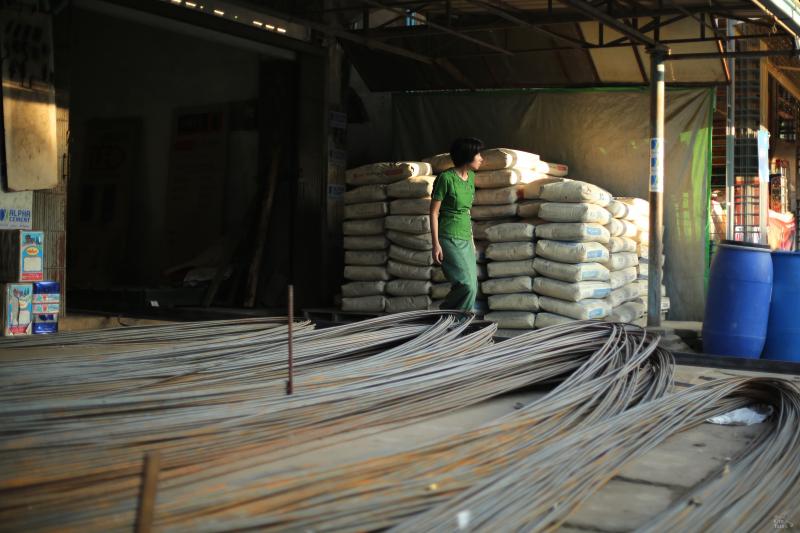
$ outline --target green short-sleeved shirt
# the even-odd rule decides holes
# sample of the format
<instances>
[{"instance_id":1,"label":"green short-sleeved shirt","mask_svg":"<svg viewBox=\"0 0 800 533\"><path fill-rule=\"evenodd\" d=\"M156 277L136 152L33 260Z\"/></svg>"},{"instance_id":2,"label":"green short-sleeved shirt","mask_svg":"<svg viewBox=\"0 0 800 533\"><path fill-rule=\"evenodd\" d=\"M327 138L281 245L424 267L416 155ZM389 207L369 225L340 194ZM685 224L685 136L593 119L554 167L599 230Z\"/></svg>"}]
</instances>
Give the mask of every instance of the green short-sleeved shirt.
<instances>
[{"instance_id":1,"label":"green short-sleeved shirt","mask_svg":"<svg viewBox=\"0 0 800 533\"><path fill-rule=\"evenodd\" d=\"M442 201L439 216L439 235L466 240L472 240L472 229L470 211L475 196L474 171L468 171L468 180L463 180L453 168L439 174L433 183L432 199Z\"/></svg>"}]
</instances>

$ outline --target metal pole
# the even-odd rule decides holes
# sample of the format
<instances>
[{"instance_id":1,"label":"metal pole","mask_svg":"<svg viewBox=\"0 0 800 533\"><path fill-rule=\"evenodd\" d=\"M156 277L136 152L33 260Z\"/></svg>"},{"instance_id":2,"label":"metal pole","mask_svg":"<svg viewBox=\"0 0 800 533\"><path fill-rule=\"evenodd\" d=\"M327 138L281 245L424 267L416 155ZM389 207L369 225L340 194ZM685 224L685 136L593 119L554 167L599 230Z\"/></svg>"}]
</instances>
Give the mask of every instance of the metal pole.
<instances>
[{"instance_id":1,"label":"metal pole","mask_svg":"<svg viewBox=\"0 0 800 533\"><path fill-rule=\"evenodd\" d=\"M665 104L665 69L664 62L665 50L653 47L650 51L651 65L651 158L649 199L650 205L649 229L648 302L648 318L647 323L649 327L659 327L661 323L661 299L663 239L663 202L664 180L664 126Z\"/></svg>"},{"instance_id":2,"label":"metal pole","mask_svg":"<svg viewBox=\"0 0 800 533\"><path fill-rule=\"evenodd\" d=\"M727 91L726 140L726 202L727 232L725 238L729 240L735 240L735 133L735 108L736 58L731 58L728 62L730 74L730 84ZM731 39L735 34L734 22L729 19L727 23L727 32L729 39L726 46L728 52L735 52L736 46L735 41Z\"/></svg>"},{"instance_id":3,"label":"metal pole","mask_svg":"<svg viewBox=\"0 0 800 533\"><path fill-rule=\"evenodd\" d=\"M293 289L293 285L289 285L288 288L288 369L287 392L288 395L293 394L293 334L293 320L294 316L293 311L294 306Z\"/></svg>"}]
</instances>

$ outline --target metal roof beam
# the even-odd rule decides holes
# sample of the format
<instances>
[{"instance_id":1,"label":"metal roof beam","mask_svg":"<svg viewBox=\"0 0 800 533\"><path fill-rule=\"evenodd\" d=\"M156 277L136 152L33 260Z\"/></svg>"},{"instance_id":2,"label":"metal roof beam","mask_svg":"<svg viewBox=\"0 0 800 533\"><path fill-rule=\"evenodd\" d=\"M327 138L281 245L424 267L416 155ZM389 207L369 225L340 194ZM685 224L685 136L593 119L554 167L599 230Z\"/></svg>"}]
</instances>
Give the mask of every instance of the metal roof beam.
<instances>
[{"instance_id":1,"label":"metal roof beam","mask_svg":"<svg viewBox=\"0 0 800 533\"><path fill-rule=\"evenodd\" d=\"M607 25L619 32L640 43L656 49L664 49L665 47L655 40L622 22L613 16L592 6L584 0L559 0L563 3L577 10L582 12Z\"/></svg>"}]
</instances>

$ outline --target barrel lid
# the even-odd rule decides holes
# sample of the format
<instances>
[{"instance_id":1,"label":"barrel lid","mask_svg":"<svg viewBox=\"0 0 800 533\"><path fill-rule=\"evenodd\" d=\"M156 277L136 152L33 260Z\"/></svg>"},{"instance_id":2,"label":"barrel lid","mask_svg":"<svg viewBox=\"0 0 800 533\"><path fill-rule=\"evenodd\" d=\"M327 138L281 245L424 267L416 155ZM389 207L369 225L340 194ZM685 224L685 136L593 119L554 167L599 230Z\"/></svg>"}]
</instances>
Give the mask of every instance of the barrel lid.
<instances>
[{"instance_id":1,"label":"barrel lid","mask_svg":"<svg viewBox=\"0 0 800 533\"><path fill-rule=\"evenodd\" d=\"M722 245L750 248L757 250L771 251L771 249L769 245L732 240L723 240L719 243Z\"/></svg>"}]
</instances>

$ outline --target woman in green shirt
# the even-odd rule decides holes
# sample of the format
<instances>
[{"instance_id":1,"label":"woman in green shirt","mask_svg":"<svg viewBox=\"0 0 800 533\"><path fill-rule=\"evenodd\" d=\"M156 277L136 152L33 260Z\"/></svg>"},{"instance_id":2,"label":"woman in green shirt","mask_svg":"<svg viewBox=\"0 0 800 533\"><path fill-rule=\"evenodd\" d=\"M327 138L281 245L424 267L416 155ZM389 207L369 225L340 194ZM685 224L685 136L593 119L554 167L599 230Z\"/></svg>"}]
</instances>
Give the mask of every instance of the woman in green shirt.
<instances>
[{"instance_id":1,"label":"woman in green shirt","mask_svg":"<svg viewBox=\"0 0 800 533\"><path fill-rule=\"evenodd\" d=\"M480 154L484 144L476 138L462 138L454 141L451 147L450 154L454 167L439 174L434 182L430 212L432 240L433 247L432 254L434 262L441 265L446 278L451 284L451 290L442 305L441 309L452 309L469 311L473 309L478 288L476 262L470 213L475 193L474 174L480 167L483 161Z\"/></svg>"}]
</instances>

